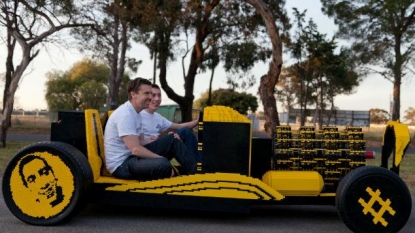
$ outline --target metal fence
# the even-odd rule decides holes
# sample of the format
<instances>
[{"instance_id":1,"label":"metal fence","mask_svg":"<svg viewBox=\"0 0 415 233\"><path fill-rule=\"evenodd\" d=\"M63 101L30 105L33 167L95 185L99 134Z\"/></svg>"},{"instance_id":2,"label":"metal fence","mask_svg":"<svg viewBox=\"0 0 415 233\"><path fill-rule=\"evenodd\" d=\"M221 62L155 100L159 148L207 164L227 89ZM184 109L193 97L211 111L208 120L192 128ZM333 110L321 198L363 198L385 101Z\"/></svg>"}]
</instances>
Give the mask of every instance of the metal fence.
<instances>
[{"instance_id":1,"label":"metal fence","mask_svg":"<svg viewBox=\"0 0 415 233\"><path fill-rule=\"evenodd\" d=\"M337 110L331 111L327 110L323 110L322 115L323 125L347 126L368 127L370 126L370 111L341 110ZM280 122L284 123L288 123L299 124L301 117L301 109L292 109L289 111L289 115L287 118L287 113L280 114ZM317 117L315 109L308 109L305 113L306 119L306 123L313 123L315 117ZM316 118L316 122L318 121Z\"/></svg>"}]
</instances>

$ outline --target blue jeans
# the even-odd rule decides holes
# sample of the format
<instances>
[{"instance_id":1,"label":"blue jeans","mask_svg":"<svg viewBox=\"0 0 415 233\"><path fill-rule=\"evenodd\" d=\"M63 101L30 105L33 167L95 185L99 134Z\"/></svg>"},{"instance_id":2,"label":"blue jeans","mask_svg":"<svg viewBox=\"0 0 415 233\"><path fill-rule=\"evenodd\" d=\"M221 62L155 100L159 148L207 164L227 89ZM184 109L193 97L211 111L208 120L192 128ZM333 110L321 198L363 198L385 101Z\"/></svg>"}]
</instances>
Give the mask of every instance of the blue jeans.
<instances>
[{"instance_id":1,"label":"blue jeans","mask_svg":"<svg viewBox=\"0 0 415 233\"><path fill-rule=\"evenodd\" d=\"M167 178L171 176L172 166L170 161L173 157L180 163L183 168L183 174L194 174L196 171L196 159L192 152L190 151L182 141L175 139L173 135L167 135L163 137L143 146L152 152L164 157L160 158L142 158L132 155L127 158L112 174L115 177L123 179L149 180L156 179Z\"/></svg>"},{"instance_id":2,"label":"blue jeans","mask_svg":"<svg viewBox=\"0 0 415 233\"><path fill-rule=\"evenodd\" d=\"M181 140L186 146L194 155L195 156L197 161L200 162L201 160L201 154L198 153L197 146L198 141L195 135L190 129L184 127L179 129L178 129L176 133L178 134Z\"/></svg>"}]
</instances>

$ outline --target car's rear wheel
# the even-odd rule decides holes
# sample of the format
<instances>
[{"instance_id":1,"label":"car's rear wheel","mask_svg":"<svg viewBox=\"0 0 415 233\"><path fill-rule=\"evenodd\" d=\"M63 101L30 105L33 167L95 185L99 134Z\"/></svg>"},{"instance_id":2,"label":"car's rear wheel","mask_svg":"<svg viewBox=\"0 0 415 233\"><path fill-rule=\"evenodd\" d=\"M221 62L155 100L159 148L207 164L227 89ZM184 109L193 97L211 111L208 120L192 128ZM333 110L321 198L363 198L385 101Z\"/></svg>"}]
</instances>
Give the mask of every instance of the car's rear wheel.
<instances>
[{"instance_id":1,"label":"car's rear wheel","mask_svg":"<svg viewBox=\"0 0 415 233\"><path fill-rule=\"evenodd\" d=\"M3 178L2 189L5 202L12 213L21 220L29 224L38 225L52 225L57 224L69 219L83 208L87 202L88 196L88 192L93 183L93 175L87 159L79 150L68 144L60 142L38 142L30 145L20 150L11 160L7 166Z\"/></svg>"},{"instance_id":2,"label":"car's rear wheel","mask_svg":"<svg viewBox=\"0 0 415 233\"><path fill-rule=\"evenodd\" d=\"M336 204L338 213L344 222L353 232L370 233L370 232L377 233L398 232L407 222L411 212L412 205L412 201L410 193L405 183L401 178L391 171L380 167L361 167L352 171L342 179L337 189L336 198Z\"/></svg>"}]
</instances>

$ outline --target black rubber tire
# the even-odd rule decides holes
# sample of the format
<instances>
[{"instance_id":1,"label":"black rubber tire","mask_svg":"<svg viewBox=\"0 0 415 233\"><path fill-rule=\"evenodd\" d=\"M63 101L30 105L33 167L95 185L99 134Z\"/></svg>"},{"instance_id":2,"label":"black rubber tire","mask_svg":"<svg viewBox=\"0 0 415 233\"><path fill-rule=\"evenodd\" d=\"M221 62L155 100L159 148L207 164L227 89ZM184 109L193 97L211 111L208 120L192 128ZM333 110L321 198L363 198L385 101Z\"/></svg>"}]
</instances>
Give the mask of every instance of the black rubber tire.
<instances>
[{"instance_id":1,"label":"black rubber tire","mask_svg":"<svg viewBox=\"0 0 415 233\"><path fill-rule=\"evenodd\" d=\"M341 218L347 227L354 232L359 233L394 233L399 231L407 222L411 213L412 205L412 199L408 187L400 177L391 171L381 167L366 166L355 169L348 174L341 180L337 189L335 201L338 213ZM384 212L380 211L384 203ZM390 209L387 208L389 205Z\"/></svg>"},{"instance_id":2,"label":"black rubber tire","mask_svg":"<svg viewBox=\"0 0 415 233\"><path fill-rule=\"evenodd\" d=\"M93 175L86 156L73 146L62 142L39 142L30 145L18 151L10 161L6 168L3 178L2 189L5 202L11 212L19 219L29 224L36 225L55 225L63 222L69 219L83 209L89 200L89 192L93 184ZM43 161L44 167L49 167L52 172L48 172L45 176L39 175L36 182L24 184L24 171L37 171L38 167L30 170L31 167L25 170L26 165L30 163L24 162L23 168L20 172L19 166L25 157L31 157L33 162L33 157L43 158L37 161ZM34 186L44 184L48 187L53 186L53 188L42 189ZM33 193L32 188L38 190ZM42 182L45 178L46 177L47 182ZM50 199L54 199L53 203ZM52 195L46 195L52 193Z\"/></svg>"}]
</instances>

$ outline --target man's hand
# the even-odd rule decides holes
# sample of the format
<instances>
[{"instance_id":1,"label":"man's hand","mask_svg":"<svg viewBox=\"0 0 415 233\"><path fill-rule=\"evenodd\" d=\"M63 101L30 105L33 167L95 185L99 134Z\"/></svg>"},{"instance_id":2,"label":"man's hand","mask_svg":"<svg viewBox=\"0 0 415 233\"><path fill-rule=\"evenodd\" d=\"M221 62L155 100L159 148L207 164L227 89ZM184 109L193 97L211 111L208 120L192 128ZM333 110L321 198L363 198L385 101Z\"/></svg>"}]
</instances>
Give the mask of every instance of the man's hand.
<instances>
[{"instance_id":1,"label":"man's hand","mask_svg":"<svg viewBox=\"0 0 415 233\"><path fill-rule=\"evenodd\" d=\"M153 135L152 134L149 138L145 139L144 134L140 134L139 139L139 141L141 145L145 145L150 143L158 139L158 137Z\"/></svg>"},{"instance_id":2,"label":"man's hand","mask_svg":"<svg viewBox=\"0 0 415 233\"><path fill-rule=\"evenodd\" d=\"M152 140L153 141L158 139L158 136L151 135L148 139L148 140Z\"/></svg>"},{"instance_id":3,"label":"man's hand","mask_svg":"<svg viewBox=\"0 0 415 233\"><path fill-rule=\"evenodd\" d=\"M173 134L174 138L178 140L181 140L179 135L178 134L171 131L167 134Z\"/></svg>"}]
</instances>

